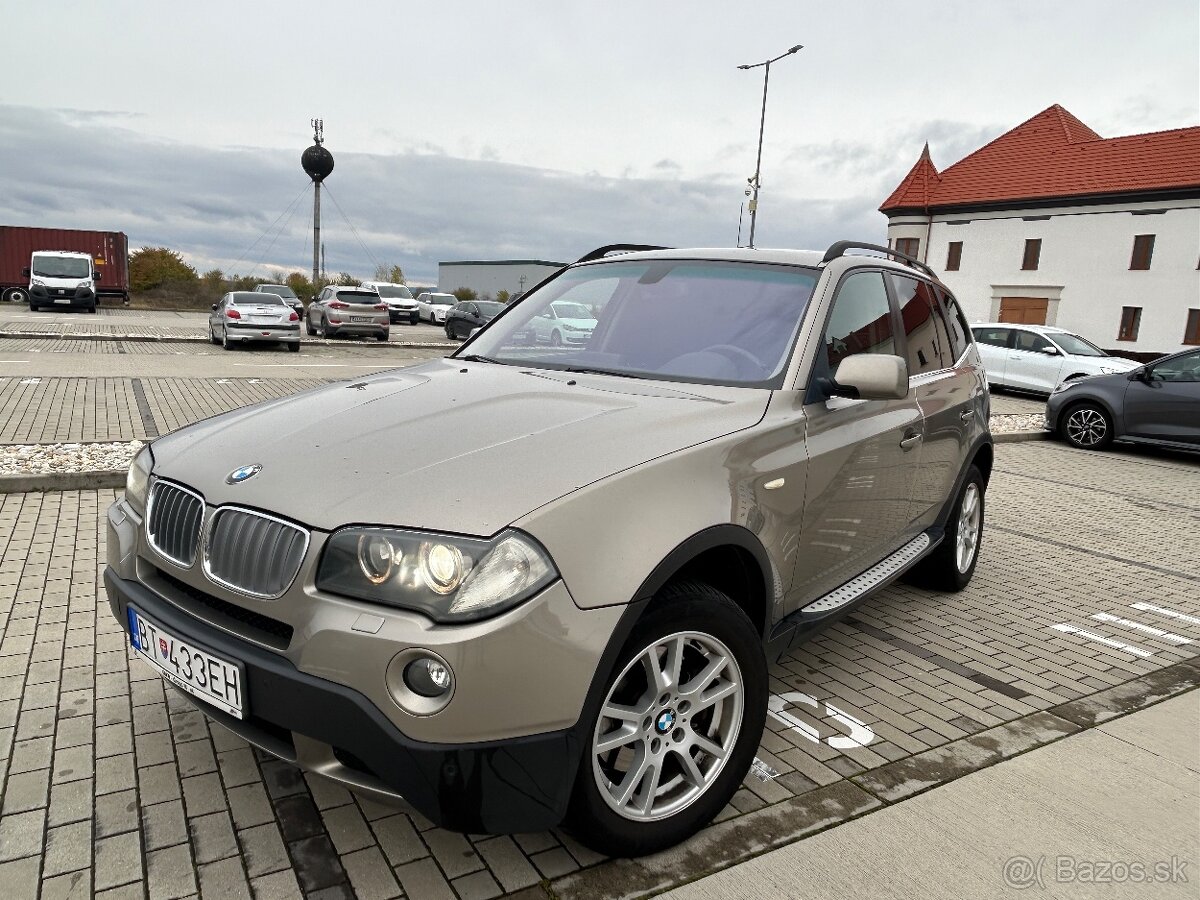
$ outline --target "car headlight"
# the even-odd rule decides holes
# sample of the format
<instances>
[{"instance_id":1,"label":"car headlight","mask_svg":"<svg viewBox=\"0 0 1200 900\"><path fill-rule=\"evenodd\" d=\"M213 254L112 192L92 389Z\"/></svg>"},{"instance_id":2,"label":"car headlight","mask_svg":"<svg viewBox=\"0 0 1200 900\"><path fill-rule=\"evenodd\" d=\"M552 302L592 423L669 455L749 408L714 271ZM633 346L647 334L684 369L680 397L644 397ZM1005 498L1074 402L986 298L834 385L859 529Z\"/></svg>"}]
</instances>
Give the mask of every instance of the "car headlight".
<instances>
[{"instance_id":1,"label":"car headlight","mask_svg":"<svg viewBox=\"0 0 1200 900\"><path fill-rule=\"evenodd\" d=\"M1116 374L1125 370L1120 368L1112 367L1101 366L1100 370L1102 374Z\"/></svg>"},{"instance_id":2,"label":"car headlight","mask_svg":"<svg viewBox=\"0 0 1200 900\"><path fill-rule=\"evenodd\" d=\"M127 476L125 495L126 500L140 515L144 515L147 498L149 479L153 464L153 457L148 444L136 455L129 468Z\"/></svg>"},{"instance_id":3,"label":"car headlight","mask_svg":"<svg viewBox=\"0 0 1200 900\"><path fill-rule=\"evenodd\" d=\"M38 286L45 286L45 282L41 279L34 277L31 280L31 285Z\"/></svg>"},{"instance_id":4,"label":"car headlight","mask_svg":"<svg viewBox=\"0 0 1200 900\"><path fill-rule=\"evenodd\" d=\"M317 588L336 594L421 612L440 622L461 622L487 617L516 606L559 577L547 552L529 536L508 529L491 540L379 528L349 527L333 533L326 546L317 572Z\"/></svg>"},{"instance_id":5,"label":"car headlight","mask_svg":"<svg viewBox=\"0 0 1200 900\"><path fill-rule=\"evenodd\" d=\"M91 282L87 280L79 282L76 286L77 289L81 288L85 288L90 286Z\"/></svg>"},{"instance_id":6,"label":"car headlight","mask_svg":"<svg viewBox=\"0 0 1200 900\"><path fill-rule=\"evenodd\" d=\"M1059 384L1052 390L1051 394L1056 394L1073 387L1079 383L1077 379L1070 381L1065 381Z\"/></svg>"}]
</instances>

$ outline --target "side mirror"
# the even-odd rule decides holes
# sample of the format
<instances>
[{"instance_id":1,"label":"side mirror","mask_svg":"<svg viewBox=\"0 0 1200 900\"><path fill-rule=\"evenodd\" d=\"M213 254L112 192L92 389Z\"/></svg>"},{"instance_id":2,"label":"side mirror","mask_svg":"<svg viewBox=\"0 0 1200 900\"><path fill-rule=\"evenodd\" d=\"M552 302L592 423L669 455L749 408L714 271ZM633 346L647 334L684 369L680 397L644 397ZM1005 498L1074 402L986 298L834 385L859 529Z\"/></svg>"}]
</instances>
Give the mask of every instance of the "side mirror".
<instances>
[{"instance_id":1,"label":"side mirror","mask_svg":"<svg viewBox=\"0 0 1200 900\"><path fill-rule=\"evenodd\" d=\"M93 276L95 282L100 282L102 279L102 274L98 271L94 271Z\"/></svg>"},{"instance_id":2,"label":"side mirror","mask_svg":"<svg viewBox=\"0 0 1200 900\"><path fill-rule=\"evenodd\" d=\"M1053 356L1058 355L1058 350L1053 346L1049 346L1042 348L1038 351L1046 355Z\"/></svg>"},{"instance_id":3,"label":"side mirror","mask_svg":"<svg viewBox=\"0 0 1200 900\"><path fill-rule=\"evenodd\" d=\"M215 303L211 305L211 309L214 311L218 309L218 304Z\"/></svg>"},{"instance_id":4,"label":"side mirror","mask_svg":"<svg viewBox=\"0 0 1200 900\"><path fill-rule=\"evenodd\" d=\"M22 267L21 271L24 277L31 277L31 271L29 267Z\"/></svg>"},{"instance_id":5,"label":"side mirror","mask_svg":"<svg viewBox=\"0 0 1200 900\"><path fill-rule=\"evenodd\" d=\"M841 362L833 378L826 380L825 389L828 394L856 399L874 399L885 400L906 398L909 390L907 363L900 356L862 353L849 356Z\"/></svg>"}]
</instances>

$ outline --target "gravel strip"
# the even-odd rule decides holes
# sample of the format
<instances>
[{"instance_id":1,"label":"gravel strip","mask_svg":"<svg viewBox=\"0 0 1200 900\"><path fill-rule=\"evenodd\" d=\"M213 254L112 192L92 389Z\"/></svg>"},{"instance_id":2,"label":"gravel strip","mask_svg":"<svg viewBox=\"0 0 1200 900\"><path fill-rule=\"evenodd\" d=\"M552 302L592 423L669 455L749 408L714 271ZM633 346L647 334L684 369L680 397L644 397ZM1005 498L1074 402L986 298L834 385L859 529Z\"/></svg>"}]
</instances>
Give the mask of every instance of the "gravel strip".
<instances>
[{"instance_id":1,"label":"gravel strip","mask_svg":"<svg viewBox=\"0 0 1200 900\"><path fill-rule=\"evenodd\" d=\"M990 429L993 434L1001 434L1045 430L1045 417L1042 412L1030 414L1004 415L992 415L989 421Z\"/></svg>"},{"instance_id":2,"label":"gravel strip","mask_svg":"<svg viewBox=\"0 0 1200 900\"><path fill-rule=\"evenodd\" d=\"M0 445L0 475L20 475L88 472L119 471L127 469L135 455L145 445L140 441L120 442L32 444Z\"/></svg>"}]
</instances>

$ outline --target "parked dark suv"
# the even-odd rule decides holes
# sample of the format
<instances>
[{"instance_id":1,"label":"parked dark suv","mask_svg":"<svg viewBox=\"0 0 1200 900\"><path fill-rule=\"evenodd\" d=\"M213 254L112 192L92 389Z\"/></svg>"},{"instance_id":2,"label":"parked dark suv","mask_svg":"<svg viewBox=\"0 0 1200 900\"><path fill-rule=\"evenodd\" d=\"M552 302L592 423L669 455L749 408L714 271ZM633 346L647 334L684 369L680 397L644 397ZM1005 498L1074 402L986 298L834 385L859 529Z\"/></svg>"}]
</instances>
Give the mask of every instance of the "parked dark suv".
<instances>
[{"instance_id":1,"label":"parked dark suv","mask_svg":"<svg viewBox=\"0 0 1200 900\"><path fill-rule=\"evenodd\" d=\"M532 831L566 821L582 841L612 855L649 853L691 836L728 802L754 760L768 706L768 660L813 635L900 575L952 592L968 584L977 564L992 457L986 380L959 305L928 268L885 248L841 242L821 251L601 247L523 296L450 356L217 416L156 440L131 466L126 494L110 507L106 587L111 607L139 655L210 716L268 752L379 798L403 797L436 824L472 833ZM586 303L596 319L587 341L551 346L525 341L531 321L554 303ZM295 467L322 474L297 490ZM853 248L892 256L849 255Z\"/></svg>"}]
</instances>

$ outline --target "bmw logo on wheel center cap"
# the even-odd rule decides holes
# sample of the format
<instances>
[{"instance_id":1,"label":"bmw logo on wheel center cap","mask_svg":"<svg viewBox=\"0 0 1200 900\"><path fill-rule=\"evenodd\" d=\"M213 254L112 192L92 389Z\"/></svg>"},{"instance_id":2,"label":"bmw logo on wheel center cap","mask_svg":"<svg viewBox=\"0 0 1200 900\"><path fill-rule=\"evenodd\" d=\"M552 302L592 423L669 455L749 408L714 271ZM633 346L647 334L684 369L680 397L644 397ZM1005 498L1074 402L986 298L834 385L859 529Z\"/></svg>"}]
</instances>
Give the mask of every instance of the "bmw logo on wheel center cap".
<instances>
[{"instance_id":1,"label":"bmw logo on wheel center cap","mask_svg":"<svg viewBox=\"0 0 1200 900\"><path fill-rule=\"evenodd\" d=\"M227 476L226 481L229 484L239 484L248 480L253 477L261 471L263 467L261 464L251 464L242 466L234 470Z\"/></svg>"},{"instance_id":2,"label":"bmw logo on wheel center cap","mask_svg":"<svg viewBox=\"0 0 1200 900\"><path fill-rule=\"evenodd\" d=\"M663 711L657 718L655 725L657 731L664 734L672 729L675 723L676 717L674 711L668 709Z\"/></svg>"}]
</instances>

